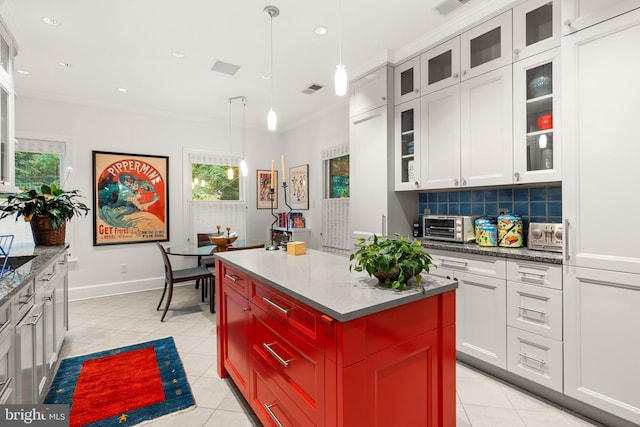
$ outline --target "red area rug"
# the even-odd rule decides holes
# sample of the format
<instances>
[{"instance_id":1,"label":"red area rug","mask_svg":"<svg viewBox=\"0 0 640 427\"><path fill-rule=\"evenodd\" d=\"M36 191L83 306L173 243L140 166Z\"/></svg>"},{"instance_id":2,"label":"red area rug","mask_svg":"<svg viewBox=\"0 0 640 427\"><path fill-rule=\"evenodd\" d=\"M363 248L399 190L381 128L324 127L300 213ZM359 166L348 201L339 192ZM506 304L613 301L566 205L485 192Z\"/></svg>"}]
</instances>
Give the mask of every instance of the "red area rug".
<instances>
[{"instance_id":1,"label":"red area rug","mask_svg":"<svg viewBox=\"0 0 640 427\"><path fill-rule=\"evenodd\" d=\"M66 359L62 361L51 388L45 400L47 404L70 404L70 427L90 426L95 427L120 426L130 426L174 412L195 407L195 403L172 337L149 342Z\"/></svg>"}]
</instances>

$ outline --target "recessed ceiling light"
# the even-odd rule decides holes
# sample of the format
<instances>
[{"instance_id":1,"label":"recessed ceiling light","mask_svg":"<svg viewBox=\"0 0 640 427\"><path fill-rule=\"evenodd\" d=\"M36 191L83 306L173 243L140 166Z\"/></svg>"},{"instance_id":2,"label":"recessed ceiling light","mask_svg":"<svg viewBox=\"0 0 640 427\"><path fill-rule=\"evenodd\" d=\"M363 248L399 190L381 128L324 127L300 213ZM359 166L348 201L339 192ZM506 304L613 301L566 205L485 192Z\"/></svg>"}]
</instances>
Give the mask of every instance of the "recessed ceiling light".
<instances>
[{"instance_id":1,"label":"recessed ceiling light","mask_svg":"<svg viewBox=\"0 0 640 427\"><path fill-rule=\"evenodd\" d=\"M45 17L41 19L44 20L42 21L49 25L54 26L59 26L60 24L55 18L49 17Z\"/></svg>"},{"instance_id":2,"label":"recessed ceiling light","mask_svg":"<svg viewBox=\"0 0 640 427\"><path fill-rule=\"evenodd\" d=\"M183 52L175 51L173 53L172 51L172 56L176 58L181 59L185 57L185 54Z\"/></svg>"},{"instance_id":3,"label":"recessed ceiling light","mask_svg":"<svg viewBox=\"0 0 640 427\"><path fill-rule=\"evenodd\" d=\"M128 89L120 87L116 89L118 90L116 91L118 91L122 93L126 93L128 90Z\"/></svg>"},{"instance_id":4,"label":"recessed ceiling light","mask_svg":"<svg viewBox=\"0 0 640 427\"><path fill-rule=\"evenodd\" d=\"M66 68L71 68L72 66L71 64L61 61L57 63L59 64L57 65L61 65L59 66Z\"/></svg>"},{"instance_id":5,"label":"recessed ceiling light","mask_svg":"<svg viewBox=\"0 0 640 427\"><path fill-rule=\"evenodd\" d=\"M321 36L327 34L327 28L325 27L319 26L314 29L314 33L317 35Z\"/></svg>"},{"instance_id":6,"label":"recessed ceiling light","mask_svg":"<svg viewBox=\"0 0 640 427\"><path fill-rule=\"evenodd\" d=\"M270 80L270 75L268 74L264 74L260 77L264 80Z\"/></svg>"},{"instance_id":7,"label":"recessed ceiling light","mask_svg":"<svg viewBox=\"0 0 640 427\"><path fill-rule=\"evenodd\" d=\"M18 74L27 75L31 74L28 70L20 69L16 69L16 71Z\"/></svg>"}]
</instances>

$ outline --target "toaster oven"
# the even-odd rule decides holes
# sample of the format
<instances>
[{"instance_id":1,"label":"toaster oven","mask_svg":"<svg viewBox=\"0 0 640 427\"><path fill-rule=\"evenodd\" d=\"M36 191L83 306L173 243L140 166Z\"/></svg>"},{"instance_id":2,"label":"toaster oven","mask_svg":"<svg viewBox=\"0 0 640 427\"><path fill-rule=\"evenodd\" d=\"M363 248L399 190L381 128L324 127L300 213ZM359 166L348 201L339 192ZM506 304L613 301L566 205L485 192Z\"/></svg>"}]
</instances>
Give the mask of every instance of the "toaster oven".
<instances>
[{"instance_id":1,"label":"toaster oven","mask_svg":"<svg viewBox=\"0 0 640 427\"><path fill-rule=\"evenodd\" d=\"M471 242L475 240L475 226L474 221L479 216L457 215L425 215L423 218L423 238L427 240L434 240L465 243L463 242Z\"/></svg>"}]
</instances>

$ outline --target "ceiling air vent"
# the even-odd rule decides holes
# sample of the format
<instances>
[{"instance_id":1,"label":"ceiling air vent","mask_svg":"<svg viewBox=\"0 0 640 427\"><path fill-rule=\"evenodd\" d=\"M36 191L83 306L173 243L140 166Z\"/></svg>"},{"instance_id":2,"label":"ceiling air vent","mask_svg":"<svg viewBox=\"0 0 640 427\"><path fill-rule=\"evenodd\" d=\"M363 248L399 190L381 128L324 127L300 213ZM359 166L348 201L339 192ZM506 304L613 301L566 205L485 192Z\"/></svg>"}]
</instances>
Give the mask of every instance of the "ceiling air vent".
<instances>
[{"instance_id":1,"label":"ceiling air vent","mask_svg":"<svg viewBox=\"0 0 640 427\"><path fill-rule=\"evenodd\" d=\"M237 65L232 64L221 61L216 60L211 68L212 71L220 72L221 73L231 75L235 75L237 72L241 67Z\"/></svg>"},{"instance_id":2,"label":"ceiling air vent","mask_svg":"<svg viewBox=\"0 0 640 427\"><path fill-rule=\"evenodd\" d=\"M302 93L308 94L312 94L323 88L324 86L321 85L316 83L311 83L307 88L302 91Z\"/></svg>"},{"instance_id":3,"label":"ceiling air vent","mask_svg":"<svg viewBox=\"0 0 640 427\"><path fill-rule=\"evenodd\" d=\"M446 15L448 14L462 5L469 2L471 0L446 0L434 8L442 15Z\"/></svg>"}]
</instances>

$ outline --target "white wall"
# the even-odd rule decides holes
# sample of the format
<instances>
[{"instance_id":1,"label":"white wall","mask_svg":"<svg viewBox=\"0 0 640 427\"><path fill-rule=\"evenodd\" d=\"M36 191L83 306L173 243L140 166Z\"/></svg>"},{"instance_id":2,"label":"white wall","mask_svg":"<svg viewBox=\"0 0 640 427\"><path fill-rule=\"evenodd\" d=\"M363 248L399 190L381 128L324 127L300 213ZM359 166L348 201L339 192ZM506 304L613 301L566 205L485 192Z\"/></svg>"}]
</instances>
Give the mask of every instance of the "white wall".
<instances>
[{"instance_id":1,"label":"white wall","mask_svg":"<svg viewBox=\"0 0 640 427\"><path fill-rule=\"evenodd\" d=\"M286 154L287 168L304 164L309 164L309 211L302 211L312 232L311 237L310 247L314 249L320 249L322 245L321 229L322 224L323 173L322 168L321 151L325 149L348 143L349 139L349 122L348 97L344 97L334 108L318 114L295 128L283 134L283 149Z\"/></svg>"},{"instance_id":2,"label":"white wall","mask_svg":"<svg viewBox=\"0 0 640 427\"><path fill-rule=\"evenodd\" d=\"M16 108L16 135L71 140L71 164L73 172L65 187L69 189L79 189L88 205L92 204L92 150L169 156L170 244L183 244L187 238L182 206L185 199L183 192L183 147L229 152L229 122L213 122L191 121L187 119L73 104L30 98L18 97ZM87 217L74 219L68 226L68 240L71 244L70 283L70 298L75 299L154 288L162 285L163 269L160 254L153 243L93 247L92 212ZM281 143L282 136L264 130L246 129L245 150L249 171L245 187L247 204L247 240L265 240L268 234L266 230L271 222L269 211L256 209L256 169L270 169L271 159L277 159L284 150ZM174 259L178 268L194 265L194 260ZM127 264L127 273L121 273L121 264ZM298 159L292 158L289 162L292 166ZM295 144L290 144L291 150L295 150ZM240 152L240 146L231 149ZM308 136L300 141L308 141Z\"/></svg>"}]
</instances>

